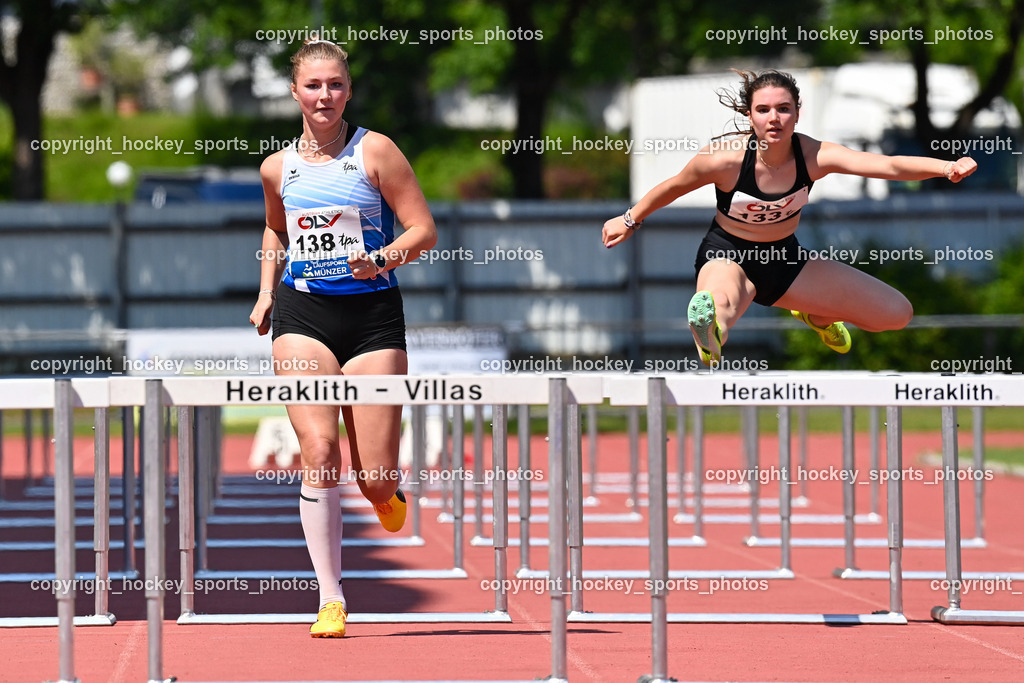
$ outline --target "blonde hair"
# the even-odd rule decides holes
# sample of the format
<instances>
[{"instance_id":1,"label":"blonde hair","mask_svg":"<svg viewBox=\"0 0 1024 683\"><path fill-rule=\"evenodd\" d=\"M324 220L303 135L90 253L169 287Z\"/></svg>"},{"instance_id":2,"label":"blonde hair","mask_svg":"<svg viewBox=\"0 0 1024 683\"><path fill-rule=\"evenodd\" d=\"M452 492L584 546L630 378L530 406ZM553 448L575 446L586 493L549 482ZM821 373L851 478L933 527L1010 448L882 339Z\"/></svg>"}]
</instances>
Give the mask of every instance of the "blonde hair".
<instances>
[{"instance_id":1,"label":"blonde hair","mask_svg":"<svg viewBox=\"0 0 1024 683\"><path fill-rule=\"evenodd\" d=\"M292 84L296 83L298 72L300 65L308 61L326 60L339 62L344 66L346 73L349 73L348 54L344 49L332 42L318 39L314 36L303 45L291 58L292 69L291 76Z\"/></svg>"}]
</instances>

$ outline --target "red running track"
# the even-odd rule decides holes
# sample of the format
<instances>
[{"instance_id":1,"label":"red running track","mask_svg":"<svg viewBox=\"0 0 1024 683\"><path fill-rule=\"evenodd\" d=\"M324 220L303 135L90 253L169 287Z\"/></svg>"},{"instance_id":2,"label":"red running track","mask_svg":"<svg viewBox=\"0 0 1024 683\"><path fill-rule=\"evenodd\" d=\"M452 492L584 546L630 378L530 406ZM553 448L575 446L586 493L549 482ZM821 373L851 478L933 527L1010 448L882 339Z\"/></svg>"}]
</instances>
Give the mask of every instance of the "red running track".
<instances>
[{"instance_id":1,"label":"red running track","mask_svg":"<svg viewBox=\"0 0 1024 683\"><path fill-rule=\"evenodd\" d=\"M167 596L163 674L185 681L532 679L550 674L550 598L538 583L522 583L508 601L512 624L352 624L343 640L313 640L302 625L177 626L178 595ZM1024 638L1016 627L946 626L931 621L930 608L946 603L946 591L928 581L905 581L904 604L909 626L669 624L669 674L679 680L909 681L939 680L1016 681L1024 678ZM886 581L843 581L831 575L843 562L843 548L793 548L794 580L750 581L714 588L709 581L681 582L669 596L669 612L867 613L889 607ZM492 550L466 545L468 579L421 581L345 581L351 612L480 612L494 608L493 594L480 585L494 577ZM83 681L137 682L148 677L144 595L126 589L110 599L117 625L75 629L75 674ZM569 624L568 661L570 681L631 681L650 671L650 626L639 624ZM1014 514L1024 493L1024 479L997 473L986 485L986 549L964 549L964 571L1024 571L1024 536ZM905 483L905 535L909 538L942 538L942 489L924 455L940 451L939 434L904 434L904 469L923 480ZM769 569L779 567L779 548L748 548L740 542L749 530L746 525L708 523L706 548L672 548L670 568ZM452 526L436 521L436 508L426 508L421 548L345 548L345 568L442 568L452 566ZM0 681L39 681L59 678L56 628L0 629ZM316 591L237 589L196 596L198 612L311 612L316 608ZM303 547L267 550L211 550L211 566L219 569L278 568L282 573L312 569ZM0 616L55 615L53 595L21 584L0 583ZM588 611L648 612L649 598L638 580L631 590L612 585L596 586L583 597ZM1024 610L1024 585L992 581L970 586L963 607ZM585 548L585 569L646 568L647 548ZM739 436L709 435L706 468L713 477L739 468ZM624 435L602 435L598 443L602 475L621 477L629 465ZM810 435L810 470L823 473L840 467L839 435ZM810 506L793 512L842 513L841 487L837 482L809 481ZM24 475L23 443L6 438L4 474L10 499L17 499ZM52 552L4 552L1 571L52 571ZM857 512L869 513L868 436L857 435ZM943 570L943 550L910 548L903 553L905 570ZM225 444L225 472L248 473L249 438L229 438ZM647 536L644 522L586 525L586 536ZM597 491L600 504L586 512L626 512L626 493ZM887 569L886 548L857 548L859 568ZM961 485L964 537L974 535L972 486ZM842 536L842 526L794 525L794 537ZM76 442L76 475L91 476L91 443ZM777 439L765 435L760 441L762 468L777 462ZM302 538L297 522L259 530L277 538ZM46 538L47 531L0 530L0 541ZM1024 433L990 433L987 445L1022 445ZM346 536L385 537L381 528L348 524ZM545 468L547 455L542 436L533 441L533 467ZM858 537L885 538L884 524L858 524ZM215 527L210 536L252 535L251 529ZM531 566L547 568L545 547L531 548ZM168 548L176 548L176 511L169 511ZM91 614L93 597L79 594L77 614ZM91 551L78 552L77 571L92 569ZM672 523L673 536L690 536L692 526ZM177 579L177 555L168 557L168 577ZM532 523L532 535L546 538L547 523ZM519 567L519 548L509 548L510 570ZM762 495L777 497L778 482L767 482ZM111 567L122 567L120 552L111 552ZM261 512L297 515L297 507ZM777 535L778 526L763 525L762 535ZM119 453L114 449L112 470L119 475ZM510 440L510 462L516 464L515 439ZM707 513L747 511L708 507ZM91 539L91 528L82 528L78 538ZM518 536L518 524L511 524L510 537Z\"/></svg>"}]
</instances>

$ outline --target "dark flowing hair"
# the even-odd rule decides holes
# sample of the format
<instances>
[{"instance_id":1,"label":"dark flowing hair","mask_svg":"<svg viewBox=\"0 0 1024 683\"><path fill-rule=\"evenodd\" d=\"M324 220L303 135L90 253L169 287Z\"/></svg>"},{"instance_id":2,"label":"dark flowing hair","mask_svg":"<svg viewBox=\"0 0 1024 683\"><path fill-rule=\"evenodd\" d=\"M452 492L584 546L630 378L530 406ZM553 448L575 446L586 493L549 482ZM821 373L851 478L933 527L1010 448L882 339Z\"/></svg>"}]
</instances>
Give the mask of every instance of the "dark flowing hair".
<instances>
[{"instance_id":1,"label":"dark flowing hair","mask_svg":"<svg viewBox=\"0 0 1024 683\"><path fill-rule=\"evenodd\" d=\"M772 69L757 73L746 70L731 69L741 77L742 81L737 92L733 92L723 89L717 91L718 96L721 103L743 117L749 117L754 93L765 87L776 87L785 88L792 96L797 109L801 108L800 91L792 74ZM736 123L736 131L724 134L718 138L734 135L749 135L753 133L752 128L743 129Z\"/></svg>"}]
</instances>

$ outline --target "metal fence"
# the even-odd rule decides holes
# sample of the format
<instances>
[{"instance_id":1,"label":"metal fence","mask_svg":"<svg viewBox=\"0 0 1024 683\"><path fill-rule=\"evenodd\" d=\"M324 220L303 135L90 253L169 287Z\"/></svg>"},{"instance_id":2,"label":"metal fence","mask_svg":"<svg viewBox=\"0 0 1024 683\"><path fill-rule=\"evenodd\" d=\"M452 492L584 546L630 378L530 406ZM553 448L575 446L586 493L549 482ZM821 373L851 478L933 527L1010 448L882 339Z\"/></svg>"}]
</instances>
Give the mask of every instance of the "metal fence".
<instances>
[{"instance_id":1,"label":"metal fence","mask_svg":"<svg viewBox=\"0 0 1024 683\"><path fill-rule=\"evenodd\" d=\"M505 330L511 354L617 355L637 359L688 349L684 308L695 287L692 261L714 210L670 207L651 216L636 236L619 249L606 250L599 239L602 223L626 208L621 201L566 202L490 201L431 205L440 234L435 250L399 271L409 326L451 324L498 326ZM260 248L264 216L262 203L104 206L31 204L0 205L0 348L13 357L27 349L79 353L116 347L120 329L246 326L260 275L255 252ZM909 250L900 258L923 262L937 279L952 271L985 278L1008 244L1024 240L1024 199L1015 195L948 194L900 195L883 201L821 202L805 207L799 236L809 250L854 250L871 243ZM761 349L761 355L782 344L777 312L753 306L731 336L730 346ZM879 256L861 251L856 263L876 261Z\"/></svg>"}]
</instances>

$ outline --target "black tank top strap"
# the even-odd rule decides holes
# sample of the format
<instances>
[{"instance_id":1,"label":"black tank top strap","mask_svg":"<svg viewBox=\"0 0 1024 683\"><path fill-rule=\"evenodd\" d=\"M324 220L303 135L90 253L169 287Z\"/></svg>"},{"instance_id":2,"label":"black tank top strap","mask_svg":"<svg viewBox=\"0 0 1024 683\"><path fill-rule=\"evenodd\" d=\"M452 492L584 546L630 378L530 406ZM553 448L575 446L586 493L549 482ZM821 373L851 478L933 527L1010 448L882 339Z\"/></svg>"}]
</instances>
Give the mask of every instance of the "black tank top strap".
<instances>
[{"instance_id":1,"label":"black tank top strap","mask_svg":"<svg viewBox=\"0 0 1024 683\"><path fill-rule=\"evenodd\" d=\"M753 184L756 189L756 183L754 179L754 174L756 159L757 140L752 133L745 142L745 153L741 163L741 168L734 188L730 191L723 191L715 187L717 209L728 215L733 196L737 190L747 191L747 187Z\"/></svg>"},{"instance_id":2,"label":"black tank top strap","mask_svg":"<svg viewBox=\"0 0 1024 683\"><path fill-rule=\"evenodd\" d=\"M792 143L797 171L795 187L807 186L808 188L812 187L813 182L810 178L805 161L798 135L794 133L792 139Z\"/></svg>"}]
</instances>

